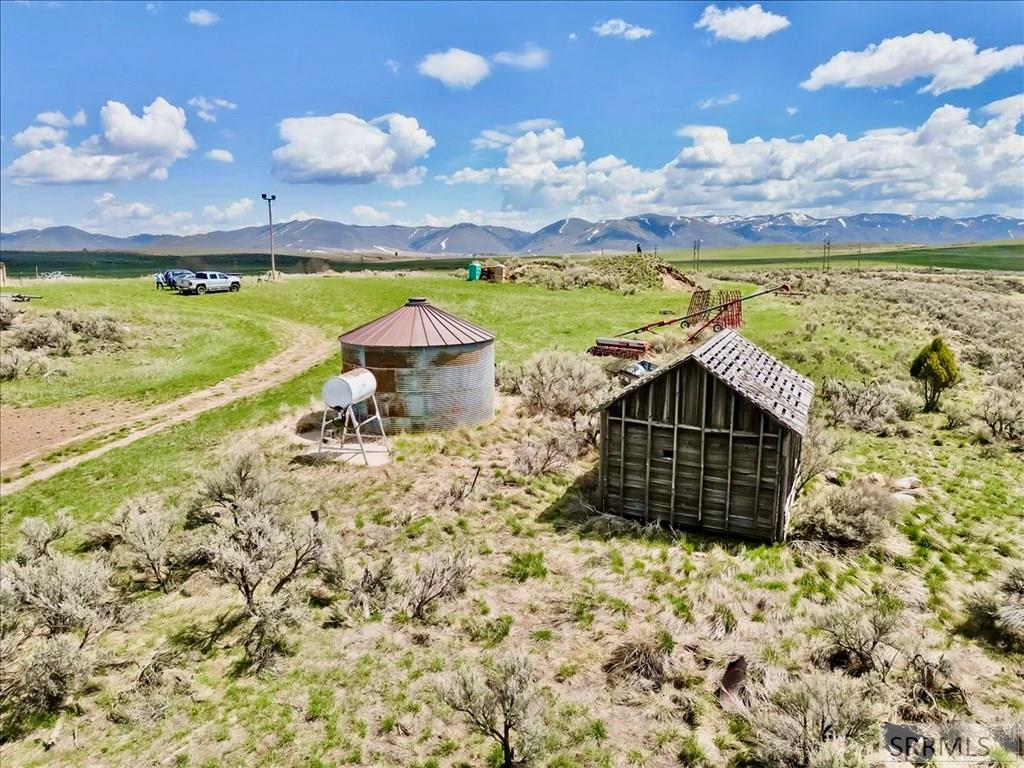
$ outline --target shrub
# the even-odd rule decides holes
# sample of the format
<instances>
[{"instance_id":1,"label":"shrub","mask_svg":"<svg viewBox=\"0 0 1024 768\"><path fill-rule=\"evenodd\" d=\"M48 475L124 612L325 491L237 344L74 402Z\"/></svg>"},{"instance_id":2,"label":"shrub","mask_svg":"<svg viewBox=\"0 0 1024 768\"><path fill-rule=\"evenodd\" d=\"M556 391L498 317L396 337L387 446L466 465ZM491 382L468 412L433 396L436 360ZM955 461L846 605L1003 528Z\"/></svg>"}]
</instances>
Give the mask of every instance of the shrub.
<instances>
[{"instance_id":1,"label":"shrub","mask_svg":"<svg viewBox=\"0 0 1024 768\"><path fill-rule=\"evenodd\" d=\"M827 409L828 423L845 425L858 430L873 432L879 432L897 419L896 403L901 393L896 387L873 380L868 382L845 382L835 379L826 379L821 388L821 395Z\"/></svg>"},{"instance_id":2,"label":"shrub","mask_svg":"<svg viewBox=\"0 0 1024 768\"><path fill-rule=\"evenodd\" d=\"M244 511L247 514L271 513L284 507L289 499L284 489L283 477L269 467L264 457L256 450L241 450L229 455L223 464L204 478L186 516L186 527L192 527L219 522L223 516L232 517Z\"/></svg>"},{"instance_id":3,"label":"shrub","mask_svg":"<svg viewBox=\"0 0 1024 768\"><path fill-rule=\"evenodd\" d=\"M407 612L412 618L422 621L428 620L439 602L463 595L474 566L465 550L445 555L434 555L426 563L405 585Z\"/></svg>"},{"instance_id":4,"label":"shrub","mask_svg":"<svg viewBox=\"0 0 1024 768\"><path fill-rule=\"evenodd\" d=\"M972 634L985 637L994 644L1018 652L1024 652L1024 566L1015 566L1006 576L997 589L992 592L976 594L968 603L968 620L966 628Z\"/></svg>"},{"instance_id":5,"label":"shrub","mask_svg":"<svg viewBox=\"0 0 1024 768\"><path fill-rule=\"evenodd\" d=\"M995 387L986 392L977 407L976 415L989 429L993 435L1012 441L1024 440L1024 395L1019 390L1012 391L999 387Z\"/></svg>"},{"instance_id":6,"label":"shrub","mask_svg":"<svg viewBox=\"0 0 1024 768\"><path fill-rule=\"evenodd\" d=\"M11 329L18 314L8 303L0 301L0 331Z\"/></svg>"},{"instance_id":7,"label":"shrub","mask_svg":"<svg viewBox=\"0 0 1024 768\"><path fill-rule=\"evenodd\" d=\"M76 317L70 322L71 329L83 338L93 340L117 343L123 342L126 332L126 327L109 316L101 315L97 316Z\"/></svg>"},{"instance_id":8,"label":"shrub","mask_svg":"<svg viewBox=\"0 0 1024 768\"><path fill-rule=\"evenodd\" d=\"M903 652L896 644L894 635L900 620L899 611L887 600L879 600L870 605L852 607L848 606L835 610L816 619L815 626L825 640L815 653L816 659L833 670L840 669L853 676L872 674L884 682Z\"/></svg>"},{"instance_id":9,"label":"shrub","mask_svg":"<svg viewBox=\"0 0 1024 768\"><path fill-rule=\"evenodd\" d=\"M392 601L397 587L392 558L388 555L375 570L369 567L365 568L362 578L348 590L350 598L350 609L355 610L365 618L382 613L387 609Z\"/></svg>"},{"instance_id":10,"label":"shrub","mask_svg":"<svg viewBox=\"0 0 1024 768\"><path fill-rule=\"evenodd\" d=\"M512 553L507 572L508 577L514 580L522 582L532 578L545 578L548 572L544 564L544 554L541 550Z\"/></svg>"},{"instance_id":11,"label":"shrub","mask_svg":"<svg viewBox=\"0 0 1024 768\"><path fill-rule=\"evenodd\" d=\"M897 512L897 504L888 490L868 483L859 482L843 487L834 489L808 500L796 510L790 530L794 538L818 541L840 548L861 547L876 543L890 534Z\"/></svg>"},{"instance_id":12,"label":"shrub","mask_svg":"<svg viewBox=\"0 0 1024 768\"><path fill-rule=\"evenodd\" d=\"M449 707L463 715L473 730L495 741L500 749L502 768L516 768L527 765L539 756L543 742L535 711L538 691L533 680L533 665L529 657L522 654L511 654L498 659L485 676L474 670L463 668L443 684L439 692L441 698Z\"/></svg>"},{"instance_id":13,"label":"shrub","mask_svg":"<svg viewBox=\"0 0 1024 768\"><path fill-rule=\"evenodd\" d=\"M37 712L52 712L60 706L88 680L93 670L93 665L88 654L83 653L74 639L65 635L41 638L33 645L0 688L0 699L8 705L15 717L22 718Z\"/></svg>"},{"instance_id":14,"label":"shrub","mask_svg":"<svg viewBox=\"0 0 1024 768\"><path fill-rule=\"evenodd\" d=\"M288 629L297 626L300 620L297 595L281 592L259 599L253 607L250 628L243 642L243 647L245 654L245 666L252 671L259 672L268 669L278 657L288 650L286 633Z\"/></svg>"},{"instance_id":15,"label":"shrub","mask_svg":"<svg viewBox=\"0 0 1024 768\"><path fill-rule=\"evenodd\" d=\"M558 471L564 468L571 459L575 458L578 452L578 447L575 440L562 436L551 436L539 442L527 440L519 443L513 458L511 469L517 474L527 476L538 476Z\"/></svg>"},{"instance_id":16,"label":"shrub","mask_svg":"<svg viewBox=\"0 0 1024 768\"><path fill-rule=\"evenodd\" d=\"M28 517L23 520L20 527L21 539L21 545L17 557L20 562L26 563L45 557L50 557L50 545L67 535L72 526L71 520L66 510L59 510L56 514L52 523L36 517Z\"/></svg>"},{"instance_id":17,"label":"shrub","mask_svg":"<svg viewBox=\"0 0 1024 768\"><path fill-rule=\"evenodd\" d=\"M13 589L24 609L35 617L50 635L76 631L83 634L82 644L119 619L119 602L112 588L110 567L99 561L77 558L58 553L25 564L16 563L11 567L10 576Z\"/></svg>"},{"instance_id":18,"label":"shrub","mask_svg":"<svg viewBox=\"0 0 1024 768\"><path fill-rule=\"evenodd\" d=\"M633 677L641 678L659 684L666 679L668 659L674 644L670 635L665 633L648 638L626 641L615 648L603 666L604 671L610 680Z\"/></svg>"},{"instance_id":19,"label":"shrub","mask_svg":"<svg viewBox=\"0 0 1024 768\"><path fill-rule=\"evenodd\" d=\"M750 749L758 764L769 768L816 768L829 765L847 768L867 764L864 759L869 744L876 735L877 712L864 682L833 673L811 672L773 686L751 686L751 705L745 715L752 737Z\"/></svg>"},{"instance_id":20,"label":"shrub","mask_svg":"<svg viewBox=\"0 0 1024 768\"><path fill-rule=\"evenodd\" d=\"M49 365L45 356L37 352L30 352L15 348L6 348L0 355L0 381L10 381L44 375L49 371Z\"/></svg>"},{"instance_id":21,"label":"shrub","mask_svg":"<svg viewBox=\"0 0 1024 768\"><path fill-rule=\"evenodd\" d=\"M154 495L130 500L115 514L114 525L118 539L130 555L133 567L146 572L160 590L166 592L170 582L169 547L172 525L172 519L163 507L160 498Z\"/></svg>"},{"instance_id":22,"label":"shrub","mask_svg":"<svg viewBox=\"0 0 1024 768\"><path fill-rule=\"evenodd\" d=\"M924 400L924 412L932 412L937 410L942 393L960 381L960 372L954 355L940 336L936 338L921 351L911 364L910 373L922 389Z\"/></svg>"},{"instance_id":23,"label":"shrub","mask_svg":"<svg viewBox=\"0 0 1024 768\"><path fill-rule=\"evenodd\" d=\"M797 490L798 494L810 481L828 470L833 466L836 455L848 446L850 440L838 436L828 431L822 420L815 418L809 424L803 440L797 479Z\"/></svg>"},{"instance_id":24,"label":"shrub","mask_svg":"<svg viewBox=\"0 0 1024 768\"><path fill-rule=\"evenodd\" d=\"M323 529L317 520L310 518L298 523L282 520L267 511L242 507L228 520L217 526L206 546L210 570L224 583L235 586L243 597L250 615L257 617L261 614L258 605L264 593L274 596L304 571L318 565L323 549Z\"/></svg>"},{"instance_id":25,"label":"shrub","mask_svg":"<svg viewBox=\"0 0 1024 768\"><path fill-rule=\"evenodd\" d=\"M25 350L35 350L45 348L52 348L63 354L68 354L72 342L70 327L55 317L40 316L20 323L14 330L14 345Z\"/></svg>"},{"instance_id":26,"label":"shrub","mask_svg":"<svg viewBox=\"0 0 1024 768\"><path fill-rule=\"evenodd\" d=\"M574 430L589 436L594 420L590 412L611 390L610 382L600 366L588 355L566 352L547 351L534 354L523 366L519 384L526 407L530 412L568 419Z\"/></svg>"}]
</instances>

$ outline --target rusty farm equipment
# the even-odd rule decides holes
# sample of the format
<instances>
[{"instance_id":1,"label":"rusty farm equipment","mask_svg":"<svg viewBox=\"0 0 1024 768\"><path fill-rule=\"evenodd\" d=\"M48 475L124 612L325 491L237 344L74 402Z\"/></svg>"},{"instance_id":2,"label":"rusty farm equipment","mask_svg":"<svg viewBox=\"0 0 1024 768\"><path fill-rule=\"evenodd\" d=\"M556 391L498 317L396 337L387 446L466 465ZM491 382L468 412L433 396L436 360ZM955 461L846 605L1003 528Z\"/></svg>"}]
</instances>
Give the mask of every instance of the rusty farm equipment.
<instances>
[{"instance_id":1,"label":"rusty farm equipment","mask_svg":"<svg viewBox=\"0 0 1024 768\"><path fill-rule=\"evenodd\" d=\"M638 360L650 352L649 343L640 340L616 338L601 337L596 339L595 344L588 349L588 353L594 356L609 357Z\"/></svg>"},{"instance_id":2,"label":"rusty farm equipment","mask_svg":"<svg viewBox=\"0 0 1024 768\"><path fill-rule=\"evenodd\" d=\"M712 296L709 290L699 289L692 295L686 315L656 322L618 334L615 338L619 340L627 336L677 324L684 328L696 327L686 341L690 342L695 341L705 329L712 327L716 332L725 328L737 328L743 325L742 303L766 295L778 293L790 293L790 287L787 283L776 287L760 291L744 297L736 290L718 291Z\"/></svg>"}]
</instances>

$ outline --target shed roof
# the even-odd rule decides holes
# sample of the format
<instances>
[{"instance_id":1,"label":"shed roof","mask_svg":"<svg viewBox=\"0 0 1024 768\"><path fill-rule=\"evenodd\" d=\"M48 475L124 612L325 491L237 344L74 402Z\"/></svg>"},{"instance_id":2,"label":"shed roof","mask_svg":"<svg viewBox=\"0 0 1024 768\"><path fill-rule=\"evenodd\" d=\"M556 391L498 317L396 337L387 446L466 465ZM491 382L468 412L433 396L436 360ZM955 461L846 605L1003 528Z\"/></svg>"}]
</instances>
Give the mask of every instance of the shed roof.
<instances>
[{"instance_id":1,"label":"shed roof","mask_svg":"<svg viewBox=\"0 0 1024 768\"><path fill-rule=\"evenodd\" d=\"M796 372L732 329L725 329L685 355L633 382L599 405L596 410L604 410L631 392L638 389L692 359L735 392L746 398L785 426L803 435L806 430L814 388L813 382Z\"/></svg>"},{"instance_id":2,"label":"shed roof","mask_svg":"<svg viewBox=\"0 0 1024 768\"><path fill-rule=\"evenodd\" d=\"M370 347L386 347L393 348L450 346L485 342L495 339L492 333L432 305L424 298L410 298L406 304L390 313L338 336L341 343Z\"/></svg>"}]
</instances>

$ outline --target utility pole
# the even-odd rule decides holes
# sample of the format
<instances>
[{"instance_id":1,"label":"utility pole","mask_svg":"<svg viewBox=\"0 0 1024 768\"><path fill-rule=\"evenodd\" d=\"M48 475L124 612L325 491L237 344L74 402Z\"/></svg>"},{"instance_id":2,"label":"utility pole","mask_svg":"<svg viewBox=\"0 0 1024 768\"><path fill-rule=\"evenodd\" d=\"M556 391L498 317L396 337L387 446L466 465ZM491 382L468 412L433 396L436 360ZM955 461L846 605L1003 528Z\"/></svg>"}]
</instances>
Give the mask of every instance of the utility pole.
<instances>
[{"instance_id":1,"label":"utility pole","mask_svg":"<svg viewBox=\"0 0 1024 768\"><path fill-rule=\"evenodd\" d=\"M824 271L830 267L830 236L827 236L823 243L823 253L822 270Z\"/></svg>"},{"instance_id":2,"label":"utility pole","mask_svg":"<svg viewBox=\"0 0 1024 768\"><path fill-rule=\"evenodd\" d=\"M694 270L698 272L700 271L700 254L701 240L696 238L693 242L692 261Z\"/></svg>"},{"instance_id":3,"label":"utility pole","mask_svg":"<svg viewBox=\"0 0 1024 768\"><path fill-rule=\"evenodd\" d=\"M268 210L269 228L270 250L271 272L271 280L276 281L276 265L274 245L273 232L272 204L276 199L276 195L263 193L261 198L267 202Z\"/></svg>"},{"instance_id":4,"label":"utility pole","mask_svg":"<svg viewBox=\"0 0 1024 768\"><path fill-rule=\"evenodd\" d=\"M861 262L862 244L858 244L858 259L857 266L859 272L861 268Z\"/></svg>"}]
</instances>

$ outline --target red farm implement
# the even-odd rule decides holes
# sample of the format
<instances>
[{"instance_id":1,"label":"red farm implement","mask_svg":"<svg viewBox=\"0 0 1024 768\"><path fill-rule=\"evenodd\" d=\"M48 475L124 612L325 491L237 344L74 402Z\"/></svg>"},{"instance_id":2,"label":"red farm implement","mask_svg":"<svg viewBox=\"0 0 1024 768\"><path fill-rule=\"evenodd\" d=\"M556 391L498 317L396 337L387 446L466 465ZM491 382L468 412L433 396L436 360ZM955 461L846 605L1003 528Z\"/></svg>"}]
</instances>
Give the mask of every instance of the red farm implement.
<instances>
[{"instance_id":1,"label":"red farm implement","mask_svg":"<svg viewBox=\"0 0 1024 768\"><path fill-rule=\"evenodd\" d=\"M693 342L706 328L711 327L716 331L726 328L737 328L743 325L742 303L764 295L791 292L788 283L743 297L738 291L717 291L713 298L708 290L701 289L695 292L691 299L687 314L683 316L653 323L618 334L615 339L676 324L687 327L697 326L688 339Z\"/></svg>"}]
</instances>

